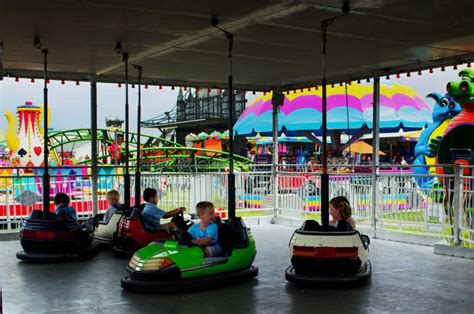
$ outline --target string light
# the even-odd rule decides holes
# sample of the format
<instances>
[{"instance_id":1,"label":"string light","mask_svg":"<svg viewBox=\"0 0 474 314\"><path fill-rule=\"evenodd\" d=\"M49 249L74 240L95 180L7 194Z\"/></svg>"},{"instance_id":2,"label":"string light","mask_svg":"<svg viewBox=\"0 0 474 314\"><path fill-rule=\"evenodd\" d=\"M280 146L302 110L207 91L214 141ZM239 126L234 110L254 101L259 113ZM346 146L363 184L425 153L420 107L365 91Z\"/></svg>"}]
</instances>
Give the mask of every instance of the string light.
<instances>
[{"instance_id":1,"label":"string light","mask_svg":"<svg viewBox=\"0 0 474 314\"><path fill-rule=\"evenodd\" d=\"M409 72L407 72L407 77L411 77L411 73Z\"/></svg>"},{"instance_id":2,"label":"string light","mask_svg":"<svg viewBox=\"0 0 474 314\"><path fill-rule=\"evenodd\" d=\"M161 85L159 85L159 89L162 90L163 88L163 86Z\"/></svg>"},{"instance_id":3,"label":"string light","mask_svg":"<svg viewBox=\"0 0 474 314\"><path fill-rule=\"evenodd\" d=\"M15 79L15 82L19 82L19 78L17 76Z\"/></svg>"},{"instance_id":4,"label":"string light","mask_svg":"<svg viewBox=\"0 0 474 314\"><path fill-rule=\"evenodd\" d=\"M264 91L263 93L264 97L266 95L266 91Z\"/></svg>"},{"instance_id":5,"label":"string light","mask_svg":"<svg viewBox=\"0 0 474 314\"><path fill-rule=\"evenodd\" d=\"M131 88L135 88L135 84L133 82Z\"/></svg>"},{"instance_id":6,"label":"string light","mask_svg":"<svg viewBox=\"0 0 474 314\"><path fill-rule=\"evenodd\" d=\"M334 86L334 84L331 84L332 89Z\"/></svg>"},{"instance_id":7,"label":"string light","mask_svg":"<svg viewBox=\"0 0 474 314\"><path fill-rule=\"evenodd\" d=\"M432 73L434 72L432 68L430 68L429 71L430 74L434 74Z\"/></svg>"},{"instance_id":8,"label":"string light","mask_svg":"<svg viewBox=\"0 0 474 314\"><path fill-rule=\"evenodd\" d=\"M418 75L422 75L422 71L420 69L418 72Z\"/></svg>"},{"instance_id":9,"label":"string light","mask_svg":"<svg viewBox=\"0 0 474 314\"><path fill-rule=\"evenodd\" d=\"M79 81L76 81L76 86L79 86L80 85Z\"/></svg>"},{"instance_id":10,"label":"string light","mask_svg":"<svg viewBox=\"0 0 474 314\"><path fill-rule=\"evenodd\" d=\"M311 87L308 87L307 90L309 93L311 91Z\"/></svg>"},{"instance_id":11,"label":"string light","mask_svg":"<svg viewBox=\"0 0 474 314\"><path fill-rule=\"evenodd\" d=\"M357 81L358 84L361 84L361 80L359 78Z\"/></svg>"},{"instance_id":12,"label":"string light","mask_svg":"<svg viewBox=\"0 0 474 314\"><path fill-rule=\"evenodd\" d=\"M61 83L61 85L65 85L65 80L62 80Z\"/></svg>"},{"instance_id":13,"label":"string light","mask_svg":"<svg viewBox=\"0 0 474 314\"><path fill-rule=\"evenodd\" d=\"M207 91L209 94L211 92L211 88L208 88Z\"/></svg>"},{"instance_id":14,"label":"string light","mask_svg":"<svg viewBox=\"0 0 474 314\"><path fill-rule=\"evenodd\" d=\"M185 85L184 87L184 91L187 91L187 87Z\"/></svg>"},{"instance_id":15,"label":"string light","mask_svg":"<svg viewBox=\"0 0 474 314\"><path fill-rule=\"evenodd\" d=\"M445 67L443 67L445 66L441 67L441 71L445 72L443 71L445 71Z\"/></svg>"},{"instance_id":16,"label":"string light","mask_svg":"<svg viewBox=\"0 0 474 314\"><path fill-rule=\"evenodd\" d=\"M148 89L148 84L145 84L144 87L146 89Z\"/></svg>"},{"instance_id":17,"label":"string light","mask_svg":"<svg viewBox=\"0 0 474 314\"><path fill-rule=\"evenodd\" d=\"M453 67L454 70L457 70L458 68L456 63Z\"/></svg>"},{"instance_id":18,"label":"string light","mask_svg":"<svg viewBox=\"0 0 474 314\"><path fill-rule=\"evenodd\" d=\"M255 95L257 93L254 91L252 91L252 94Z\"/></svg>"},{"instance_id":19,"label":"string light","mask_svg":"<svg viewBox=\"0 0 474 314\"><path fill-rule=\"evenodd\" d=\"M471 63L469 63L471 62L467 63L467 67L470 68L471 68Z\"/></svg>"},{"instance_id":20,"label":"string light","mask_svg":"<svg viewBox=\"0 0 474 314\"><path fill-rule=\"evenodd\" d=\"M33 78L31 78L31 83L34 83L35 81L35 79Z\"/></svg>"},{"instance_id":21,"label":"string light","mask_svg":"<svg viewBox=\"0 0 474 314\"><path fill-rule=\"evenodd\" d=\"M387 81L388 79L389 81L390 77L387 73L386 78Z\"/></svg>"},{"instance_id":22,"label":"string light","mask_svg":"<svg viewBox=\"0 0 474 314\"><path fill-rule=\"evenodd\" d=\"M120 83L118 83L118 88L121 88L122 86L122 84Z\"/></svg>"},{"instance_id":23,"label":"string light","mask_svg":"<svg viewBox=\"0 0 474 314\"><path fill-rule=\"evenodd\" d=\"M343 85L343 83L341 81L339 85L342 87Z\"/></svg>"},{"instance_id":24,"label":"string light","mask_svg":"<svg viewBox=\"0 0 474 314\"><path fill-rule=\"evenodd\" d=\"M173 86L171 86L171 90L175 90L175 87Z\"/></svg>"},{"instance_id":25,"label":"string light","mask_svg":"<svg viewBox=\"0 0 474 314\"><path fill-rule=\"evenodd\" d=\"M50 80L48 78L46 81L46 84L50 84Z\"/></svg>"},{"instance_id":26,"label":"string light","mask_svg":"<svg viewBox=\"0 0 474 314\"><path fill-rule=\"evenodd\" d=\"M320 88L317 86L314 88L317 90Z\"/></svg>"},{"instance_id":27,"label":"string light","mask_svg":"<svg viewBox=\"0 0 474 314\"><path fill-rule=\"evenodd\" d=\"M366 81L368 84L370 82L370 78L367 78Z\"/></svg>"},{"instance_id":28,"label":"string light","mask_svg":"<svg viewBox=\"0 0 474 314\"><path fill-rule=\"evenodd\" d=\"M400 73L397 73L396 76L397 79L401 78L400 77Z\"/></svg>"}]
</instances>

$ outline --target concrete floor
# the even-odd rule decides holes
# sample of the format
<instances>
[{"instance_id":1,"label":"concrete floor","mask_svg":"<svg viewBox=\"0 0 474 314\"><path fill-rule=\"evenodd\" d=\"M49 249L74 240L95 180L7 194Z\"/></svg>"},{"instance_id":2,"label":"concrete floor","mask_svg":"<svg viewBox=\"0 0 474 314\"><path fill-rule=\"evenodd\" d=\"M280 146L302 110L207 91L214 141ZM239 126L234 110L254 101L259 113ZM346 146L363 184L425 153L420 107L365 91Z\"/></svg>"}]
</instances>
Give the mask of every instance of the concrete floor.
<instances>
[{"instance_id":1,"label":"concrete floor","mask_svg":"<svg viewBox=\"0 0 474 314\"><path fill-rule=\"evenodd\" d=\"M21 248L18 241L0 242L0 280L3 290L3 308L6 313L38 312L43 313L65 312L70 313L127 313L134 312L185 313L390 313L388 312L474 313L474 261L465 259L434 255L433 248L372 239L371 254L373 273L371 281L363 287L314 289L301 289L286 282L284 272L289 262L287 248L293 229L288 227L275 225L252 226L252 230L257 242L258 253L255 263L261 270L257 279L234 286L190 293L170 295L141 295L121 290L120 279L126 275L125 268L127 261L114 258L110 252L103 252L89 261L68 264L46 265L34 265L18 262L14 253Z\"/></svg>"}]
</instances>

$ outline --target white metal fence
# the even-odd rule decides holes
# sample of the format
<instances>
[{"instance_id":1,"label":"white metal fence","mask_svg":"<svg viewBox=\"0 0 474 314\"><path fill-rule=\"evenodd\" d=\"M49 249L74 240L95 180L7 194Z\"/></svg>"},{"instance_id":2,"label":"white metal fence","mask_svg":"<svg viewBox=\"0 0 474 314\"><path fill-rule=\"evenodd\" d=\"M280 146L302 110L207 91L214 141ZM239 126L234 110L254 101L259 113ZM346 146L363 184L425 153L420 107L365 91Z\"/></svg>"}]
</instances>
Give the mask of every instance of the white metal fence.
<instances>
[{"instance_id":1,"label":"white metal fence","mask_svg":"<svg viewBox=\"0 0 474 314\"><path fill-rule=\"evenodd\" d=\"M413 173L413 168L404 168L400 166L378 167L376 176L372 174L370 167L339 165L330 165L329 198L342 195L348 198L352 207L352 213L360 228L387 230L406 234L448 239L454 243L473 247L474 168L470 166L437 166L438 172L427 175ZM236 196L237 214L243 216L276 216L294 219L320 219L321 193L321 181L318 169L304 169L298 172L285 170L281 165L275 174L269 167L236 174ZM174 173L142 173L140 188L152 187L158 189L160 196L159 207L168 210L181 206L188 207L192 213L196 203L203 200L212 201L217 208L227 209L227 172L216 173L196 172ZM4 168L0 174L0 229L5 230L16 229L21 221L34 209L41 209L41 172L25 173L19 169ZM50 196L58 192L64 192L70 195L72 203L81 218L93 214L90 168L78 167L52 169ZM97 187L98 191L98 212L104 211L108 207L105 197L106 190L117 189L123 195L123 170L119 168L99 168ZM133 197L134 178L132 174L131 183Z\"/></svg>"}]
</instances>

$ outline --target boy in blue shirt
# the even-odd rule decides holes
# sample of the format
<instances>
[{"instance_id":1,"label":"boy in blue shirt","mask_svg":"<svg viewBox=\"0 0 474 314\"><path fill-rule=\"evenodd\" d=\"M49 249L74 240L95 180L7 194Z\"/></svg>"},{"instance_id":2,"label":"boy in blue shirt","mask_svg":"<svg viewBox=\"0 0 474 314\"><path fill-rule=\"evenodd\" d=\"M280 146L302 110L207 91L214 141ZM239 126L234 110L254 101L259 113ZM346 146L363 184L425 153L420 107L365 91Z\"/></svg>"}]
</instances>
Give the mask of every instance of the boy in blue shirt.
<instances>
[{"instance_id":1,"label":"boy in blue shirt","mask_svg":"<svg viewBox=\"0 0 474 314\"><path fill-rule=\"evenodd\" d=\"M77 216L76 212L74 208L69 206L70 200L69 196L67 194L63 193L57 193L54 198L54 203L56 207L55 212L56 215L60 214L61 212L65 212L66 215L73 219L77 221Z\"/></svg>"},{"instance_id":2,"label":"boy in blue shirt","mask_svg":"<svg viewBox=\"0 0 474 314\"><path fill-rule=\"evenodd\" d=\"M180 207L174 210L167 212L157 207L158 201L158 194L156 189L150 188L146 188L143 193L143 198L146 203L142 213L142 217L146 228L149 230L156 230L160 228L167 228L171 232L175 232L177 228L175 224L171 222L163 224L160 223L161 218L169 218L185 211L185 207Z\"/></svg>"},{"instance_id":3,"label":"boy in blue shirt","mask_svg":"<svg viewBox=\"0 0 474 314\"><path fill-rule=\"evenodd\" d=\"M196 204L196 210L200 219L200 223L192 225L188 231L193 237L192 243L203 247L206 257L214 257L222 255L223 251L221 247L218 242L218 228L214 221L214 206L211 202L203 201Z\"/></svg>"},{"instance_id":4,"label":"boy in blue shirt","mask_svg":"<svg viewBox=\"0 0 474 314\"><path fill-rule=\"evenodd\" d=\"M111 190L106 193L106 199L109 203L109 207L106 211L103 218L103 222L108 223L112 217L117 211L120 207L120 196L118 191L116 190Z\"/></svg>"}]
</instances>

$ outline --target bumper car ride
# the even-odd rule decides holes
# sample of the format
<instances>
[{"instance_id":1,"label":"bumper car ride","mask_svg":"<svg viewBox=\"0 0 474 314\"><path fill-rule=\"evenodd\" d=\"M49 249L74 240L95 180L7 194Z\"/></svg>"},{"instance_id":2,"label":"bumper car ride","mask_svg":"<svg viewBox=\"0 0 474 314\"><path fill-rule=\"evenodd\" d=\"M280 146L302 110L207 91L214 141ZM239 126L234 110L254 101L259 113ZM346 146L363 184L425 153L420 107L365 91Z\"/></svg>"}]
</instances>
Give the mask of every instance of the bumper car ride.
<instances>
[{"instance_id":1,"label":"bumper car ride","mask_svg":"<svg viewBox=\"0 0 474 314\"><path fill-rule=\"evenodd\" d=\"M364 282L371 277L372 271L372 267L368 258L369 246L370 241L368 237L359 233L358 231L335 232L307 231L309 230L304 230L304 226L300 229L296 230L290 241L290 246L291 264L287 269L285 275L286 279L292 283L306 285L314 285L332 283Z\"/></svg>"},{"instance_id":2,"label":"bumper car ride","mask_svg":"<svg viewBox=\"0 0 474 314\"><path fill-rule=\"evenodd\" d=\"M258 268L252 265L256 252L254 239L240 218L222 222L219 227L219 241L225 253L222 257L205 258L202 248L191 244L189 238L183 238L178 241L157 241L136 252L130 261L127 268L129 275L121 280L122 288L135 292L148 293L161 293L200 289L214 287L239 282L258 275Z\"/></svg>"}]
</instances>

